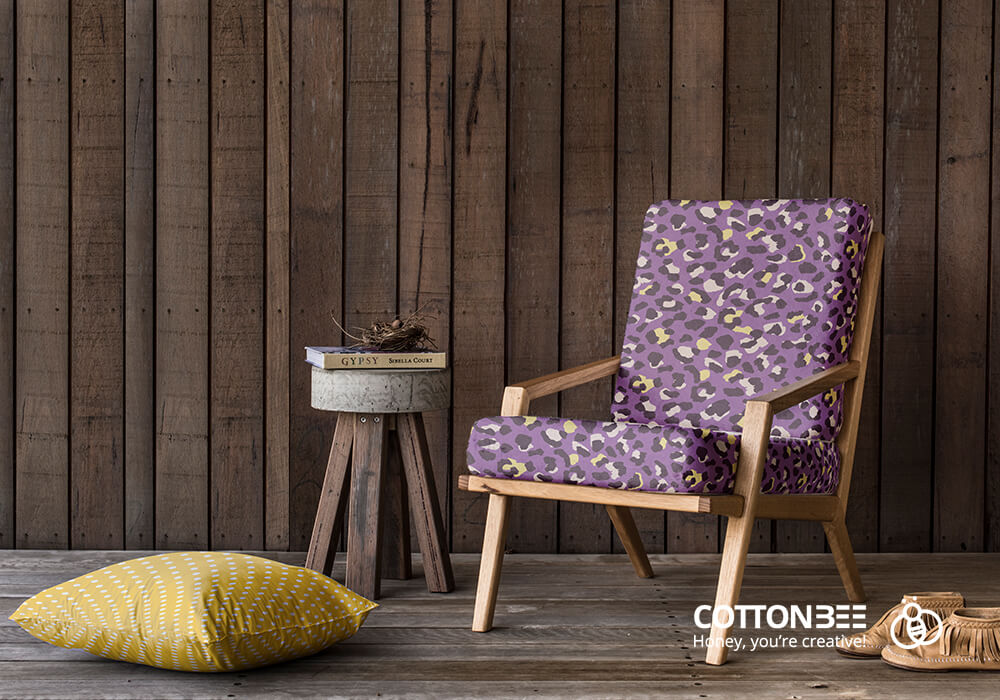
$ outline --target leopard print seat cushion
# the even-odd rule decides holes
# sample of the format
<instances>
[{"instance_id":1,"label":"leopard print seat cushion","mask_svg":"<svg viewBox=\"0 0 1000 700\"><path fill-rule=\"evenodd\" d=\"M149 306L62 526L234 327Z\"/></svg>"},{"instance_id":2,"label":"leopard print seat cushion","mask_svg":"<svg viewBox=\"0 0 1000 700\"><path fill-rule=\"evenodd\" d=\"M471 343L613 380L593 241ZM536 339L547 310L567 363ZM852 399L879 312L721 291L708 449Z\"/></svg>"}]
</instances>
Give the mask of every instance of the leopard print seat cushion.
<instances>
[{"instance_id":1,"label":"leopard print seat cushion","mask_svg":"<svg viewBox=\"0 0 1000 700\"><path fill-rule=\"evenodd\" d=\"M468 447L468 465L471 472L484 476L646 491L717 494L731 492L741 436L734 433L668 425L518 416L481 419L474 424ZM830 493L835 489L840 466L835 443L819 440L776 437L771 440L762 486L763 493Z\"/></svg>"},{"instance_id":2,"label":"leopard print seat cushion","mask_svg":"<svg viewBox=\"0 0 1000 700\"><path fill-rule=\"evenodd\" d=\"M659 491L719 493L731 492L746 399L784 386L846 361L852 340L861 272L871 229L867 208L847 198L821 200L667 201L652 205L646 214L630 308L612 406L613 422L570 421L571 432L563 419L492 418L475 424L469 444L469 470L480 475ZM840 458L834 443L842 422L842 387L838 387L774 416L771 450L763 486L767 493L827 493L836 488Z\"/></svg>"}]
</instances>

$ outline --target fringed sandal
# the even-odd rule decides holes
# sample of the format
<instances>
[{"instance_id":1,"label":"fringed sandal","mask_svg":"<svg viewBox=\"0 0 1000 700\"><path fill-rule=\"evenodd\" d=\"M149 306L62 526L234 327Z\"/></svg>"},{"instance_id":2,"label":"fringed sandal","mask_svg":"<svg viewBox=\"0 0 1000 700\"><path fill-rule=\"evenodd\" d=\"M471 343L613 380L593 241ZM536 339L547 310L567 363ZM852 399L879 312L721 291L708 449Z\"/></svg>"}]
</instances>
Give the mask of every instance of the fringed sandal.
<instances>
[{"instance_id":1,"label":"fringed sandal","mask_svg":"<svg viewBox=\"0 0 1000 700\"><path fill-rule=\"evenodd\" d=\"M1000 608L964 608L956 610L937 627L928 631L925 642L908 649L894 644L885 648L882 653L883 660L891 666L915 671L936 672L960 670L993 671L1000 670Z\"/></svg>"},{"instance_id":2,"label":"fringed sandal","mask_svg":"<svg viewBox=\"0 0 1000 700\"><path fill-rule=\"evenodd\" d=\"M921 592L904 595L900 603L886 611L873 626L864 632L844 637L837 641L836 648L840 654L854 658L877 659L882 657L882 651L893 643L893 628L895 628L895 639L905 644L909 644L908 628L902 615L905 607L910 604L916 603L922 610L934 612L941 621L955 610L965 605L964 597L960 593L952 592ZM929 627L934 627L938 622L927 614L923 622Z\"/></svg>"}]
</instances>

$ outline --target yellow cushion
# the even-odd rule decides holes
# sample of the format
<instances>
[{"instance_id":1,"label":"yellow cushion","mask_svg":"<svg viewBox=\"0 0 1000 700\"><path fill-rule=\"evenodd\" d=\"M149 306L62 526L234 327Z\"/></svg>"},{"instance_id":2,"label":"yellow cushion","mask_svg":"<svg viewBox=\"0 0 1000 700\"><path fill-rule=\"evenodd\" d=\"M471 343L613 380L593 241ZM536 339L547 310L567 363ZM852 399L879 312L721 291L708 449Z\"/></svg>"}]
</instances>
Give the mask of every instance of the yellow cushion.
<instances>
[{"instance_id":1,"label":"yellow cushion","mask_svg":"<svg viewBox=\"0 0 1000 700\"><path fill-rule=\"evenodd\" d=\"M103 657L171 669L191 671L227 671L251 668L312 654L353 635L376 605L329 578L311 570L237 553L173 552L113 564L43 591L23 603L10 618L38 639L66 648L78 648Z\"/></svg>"}]
</instances>

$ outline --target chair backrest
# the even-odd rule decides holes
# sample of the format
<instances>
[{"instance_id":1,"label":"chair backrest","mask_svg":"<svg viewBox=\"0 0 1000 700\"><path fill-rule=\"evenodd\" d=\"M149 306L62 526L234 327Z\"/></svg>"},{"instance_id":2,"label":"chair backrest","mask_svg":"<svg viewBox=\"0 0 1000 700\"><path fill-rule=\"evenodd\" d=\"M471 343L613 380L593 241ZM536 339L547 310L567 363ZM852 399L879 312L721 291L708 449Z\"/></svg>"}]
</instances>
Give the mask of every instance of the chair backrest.
<instances>
[{"instance_id":1,"label":"chair backrest","mask_svg":"<svg viewBox=\"0 0 1000 700\"><path fill-rule=\"evenodd\" d=\"M868 208L847 198L821 200L663 201L647 210L612 410L616 420L672 424L739 432L746 399L809 376L847 360L852 339L861 272L871 230ZM842 423L842 387L774 416L773 434L834 440Z\"/></svg>"}]
</instances>

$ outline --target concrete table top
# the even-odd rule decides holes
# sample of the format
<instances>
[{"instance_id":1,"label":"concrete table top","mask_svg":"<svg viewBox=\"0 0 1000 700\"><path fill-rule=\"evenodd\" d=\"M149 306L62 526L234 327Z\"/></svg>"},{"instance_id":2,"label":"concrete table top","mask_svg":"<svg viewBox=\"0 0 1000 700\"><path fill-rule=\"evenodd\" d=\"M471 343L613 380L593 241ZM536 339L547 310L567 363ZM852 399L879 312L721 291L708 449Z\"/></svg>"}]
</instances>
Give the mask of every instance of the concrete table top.
<instances>
[{"instance_id":1,"label":"concrete table top","mask_svg":"<svg viewBox=\"0 0 1000 700\"><path fill-rule=\"evenodd\" d=\"M341 370L328 370L312 367L311 406L319 410L358 413L403 413L420 412L448 408L450 404L450 369L359 369Z\"/></svg>"}]
</instances>

